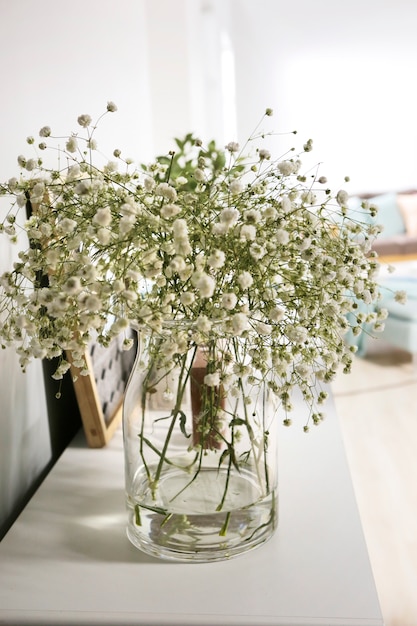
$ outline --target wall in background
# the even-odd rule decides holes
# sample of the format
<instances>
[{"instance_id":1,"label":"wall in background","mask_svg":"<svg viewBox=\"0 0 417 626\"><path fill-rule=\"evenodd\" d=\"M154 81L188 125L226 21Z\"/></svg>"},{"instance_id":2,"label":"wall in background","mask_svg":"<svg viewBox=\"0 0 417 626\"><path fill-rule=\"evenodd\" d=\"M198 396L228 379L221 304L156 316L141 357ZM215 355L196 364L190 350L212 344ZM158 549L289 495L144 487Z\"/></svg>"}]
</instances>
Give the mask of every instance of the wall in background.
<instances>
[{"instance_id":1,"label":"wall in background","mask_svg":"<svg viewBox=\"0 0 417 626\"><path fill-rule=\"evenodd\" d=\"M279 0L119 0L118 4L107 0L19 0L13 3L0 0L0 72L2 77L0 165L0 180L16 174L16 156L29 153L25 138L48 123L56 134L76 130L76 117L83 112L97 118L112 99L120 110L104 119L97 136L100 150L111 157L114 147L141 163L173 147L172 137L191 131L205 139L245 141L267 106L275 110L270 127L280 132L298 129L300 143L312 136L314 140L313 163L323 161L323 171L337 188L347 173L352 178L351 191L380 190L417 186L417 92L414 87L414 69L417 64L417 5L404 0L381 3L377 0L353 0L344 4L328 0L300 0L293 4ZM40 364L36 363L22 376L13 351L0 351L0 530L56 454L48 422L47 400L51 404L51 390L45 395ZM9 268L16 251L2 240L0 248L0 272ZM66 405L61 416L74 411Z\"/></svg>"},{"instance_id":2,"label":"wall in background","mask_svg":"<svg viewBox=\"0 0 417 626\"><path fill-rule=\"evenodd\" d=\"M330 0L302 0L292 3L281 0L230 0L230 30L235 52L238 129L241 136L246 138L266 106L273 107L275 128L280 131L298 130L301 142L310 137L314 139L313 160L323 162L323 171L336 188L347 174L351 177L350 191L371 191L417 187L417 93L414 76L417 59L417 41L415 35L417 20L417 4L402 0L381 3L376 0L353 0L343 3Z\"/></svg>"},{"instance_id":3,"label":"wall in background","mask_svg":"<svg viewBox=\"0 0 417 626\"><path fill-rule=\"evenodd\" d=\"M25 140L28 135L36 136L41 126L50 125L56 135L77 131L77 115L88 112L95 120L106 108L107 101L112 100L118 104L119 112L105 118L98 135L99 149L111 157L114 148L122 146L125 156L149 158L151 153L150 106L147 71L147 44L145 22L145 3L140 0L120 0L116 4L107 0L74 0L70 3L59 0L19 0L13 3L0 0L0 73L2 77L0 164L0 179L4 180L18 173L16 158L20 154L29 155L31 148ZM77 424L71 389L55 404L53 385L45 395L41 363L33 363L26 374L21 374L17 359L11 348L0 352L0 536L65 444L65 436L71 434L70 422ZM9 269L18 247L10 246L2 237L0 249L0 272ZM0 212L5 210L5 201L0 204Z\"/></svg>"}]
</instances>

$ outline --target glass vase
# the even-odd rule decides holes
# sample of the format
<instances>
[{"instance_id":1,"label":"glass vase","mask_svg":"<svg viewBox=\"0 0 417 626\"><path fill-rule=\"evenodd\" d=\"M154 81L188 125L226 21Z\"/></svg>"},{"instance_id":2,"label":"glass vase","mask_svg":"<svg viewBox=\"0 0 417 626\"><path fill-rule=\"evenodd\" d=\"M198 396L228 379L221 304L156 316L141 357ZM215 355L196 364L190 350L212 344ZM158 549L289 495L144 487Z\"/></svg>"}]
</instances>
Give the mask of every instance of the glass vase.
<instances>
[{"instance_id":1,"label":"glass vase","mask_svg":"<svg viewBox=\"0 0 417 626\"><path fill-rule=\"evenodd\" d=\"M157 332L138 333L138 353L126 390L123 415L126 491L128 518L127 534L131 542L141 550L156 557L183 561L204 562L227 559L260 545L271 537L277 525L277 438L276 397L271 390L271 381L248 366L251 347L240 337L205 336L205 341L196 343L196 336L182 324L181 329L171 327Z\"/></svg>"}]
</instances>

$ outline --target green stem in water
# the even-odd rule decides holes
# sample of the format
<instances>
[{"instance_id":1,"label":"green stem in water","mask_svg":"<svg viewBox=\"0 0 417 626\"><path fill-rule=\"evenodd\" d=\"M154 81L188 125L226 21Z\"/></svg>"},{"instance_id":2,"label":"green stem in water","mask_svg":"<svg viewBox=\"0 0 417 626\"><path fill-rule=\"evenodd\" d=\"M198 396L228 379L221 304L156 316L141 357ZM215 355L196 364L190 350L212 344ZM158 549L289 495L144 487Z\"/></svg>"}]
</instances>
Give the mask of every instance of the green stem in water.
<instances>
[{"instance_id":1,"label":"green stem in water","mask_svg":"<svg viewBox=\"0 0 417 626\"><path fill-rule=\"evenodd\" d=\"M190 373L191 368L188 369L183 384L182 382L186 368L187 358L187 354L184 354L182 360L181 371L179 377L178 390L176 404L173 410L171 423L169 427L168 431L160 457L158 465L156 470L154 479L152 482L152 492L154 500L157 494L155 494L158 484L163 466L166 461L166 456L169 444L174 428L178 416L181 412L181 405L186 386ZM198 348L195 348L194 355L196 350Z\"/></svg>"},{"instance_id":2,"label":"green stem in water","mask_svg":"<svg viewBox=\"0 0 417 626\"><path fill-rule=\"evenodd\" d=\"M226 536L227 531L231 515L231 511L227 512L225 520L221 529L219 532L219 536Z\"/></svg>"}]
</instances>

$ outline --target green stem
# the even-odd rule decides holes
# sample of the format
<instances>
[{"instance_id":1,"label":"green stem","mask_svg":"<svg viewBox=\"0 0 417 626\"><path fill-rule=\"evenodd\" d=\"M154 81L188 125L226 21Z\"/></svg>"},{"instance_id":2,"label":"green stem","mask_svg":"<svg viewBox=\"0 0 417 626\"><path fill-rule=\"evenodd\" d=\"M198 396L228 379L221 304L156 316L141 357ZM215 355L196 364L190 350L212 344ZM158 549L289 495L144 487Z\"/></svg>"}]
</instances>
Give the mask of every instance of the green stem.
<instances>
[{"instance_id":1,"label":"green stem","mask_svg":"<svg viewBox=\"0 0 417 626\"><path fill-rule=\"evenodd\" d=\"M222 498L219 504L216 508L216 511L221 511L224 504L226 498L230 480L231 471L232 463L232 459L231 452L229 452L229 458L225 485ZM233 440L230 445L233 451Z\"/></svg>"},{"instance_id":2,"label":"green stem","mask_svg":"<svg viewBox=\"0 0 417 626\"><path fill-rule=\"evenodd\" d=\"M247 430L249 436L254 464L258 480L259 486L261 486L262 482L260 470L259 465L259 460L258 456L256 452L254 432L250 423L247 407L245 400L245 391L242 379L243 378L239 377L238 384L241 394L244 413L244 418L243 420ZM239 352L238 347L234 341L235 354L238 355ZM264 440L263 450L265 451L265 442Z\"/></svg>"},{"instance_id":3,"label":"green stem","mask_svg":"<svg viewBox=\"0 0 417 626\"><path fill-rule=\"evenodd\" d=\"M263 436L263 454L264 468L266 489L266 493L269 493L269 470L267 460L268 436L268 432L266 428L266 393L267 393L265 384L263 384L262 409Z\"/></svg>"},{"instance_id":4,"label":"green stem","mask_svg":"<svg viewBox=\"0 0 417 626\"><path fill-rule=\"evenodd\" d=\"M219 536L226 536L229 523L231 515L231 511L227 512L225 520L223 525L220 531L219 532Z\"/></svg>"},{"instance_id":5,"label":"green stem","mask_svg":"<svg viewBox=\"0 0 417 626\"><path fill-rule=\"evenodd\" d=\"M182 382L186 368L187 360L187 352L182 359L181 371L179 377L177 397L175 406L172 413L172 418L160 457L153 482L152 487L153 496L155 499L155 492L157 488L164 463L167 461L166 457L169 444L177 418L181 410L181 406L187 382L189 378L191 367L187 370L184 381ZM193 357L194 356L197 348L195 348Z\"/></svg>"}]
</instances>

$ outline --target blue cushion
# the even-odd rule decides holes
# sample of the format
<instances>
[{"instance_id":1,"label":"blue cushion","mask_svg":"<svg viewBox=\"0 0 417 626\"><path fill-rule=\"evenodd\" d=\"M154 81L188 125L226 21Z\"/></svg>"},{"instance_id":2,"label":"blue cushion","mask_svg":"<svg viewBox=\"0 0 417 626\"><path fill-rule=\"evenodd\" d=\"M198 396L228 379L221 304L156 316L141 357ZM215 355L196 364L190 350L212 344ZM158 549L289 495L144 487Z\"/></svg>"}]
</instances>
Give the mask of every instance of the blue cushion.
<instances>
[{"instance_id":1,"label":"blue cushion","mask_svg":"<svg viewBox=\"0 0 417 626\"><path fill-rule=\"evenodd\" d=\"M375 204L378 208L378 213L375 219L374 218L375 223L383 225L384 229L379 237L380 239L389 237L400 234L405 233L406 229L397 201L397 193L386 193L369 199L370 204Z\"/></svg>"},{"instance_id":2,"label":"blue cushion","mask_svg":"<svg viewBox=\"0 0 417 626\"><path fill-rule=\"evenodd\" d=\"M382 224L383 230L377 239L384 239L389 238L395 235L402 234L406 232L405 224L399 207L397 201L397 195L394 191L373 197L366 201L378 207L378 212L376 217L372 218L367 210L365 211L361 205L363 200L357 196L353 196L349 199L348 204L352 217L368 224Z\"/></svg>"}]
</instances>

